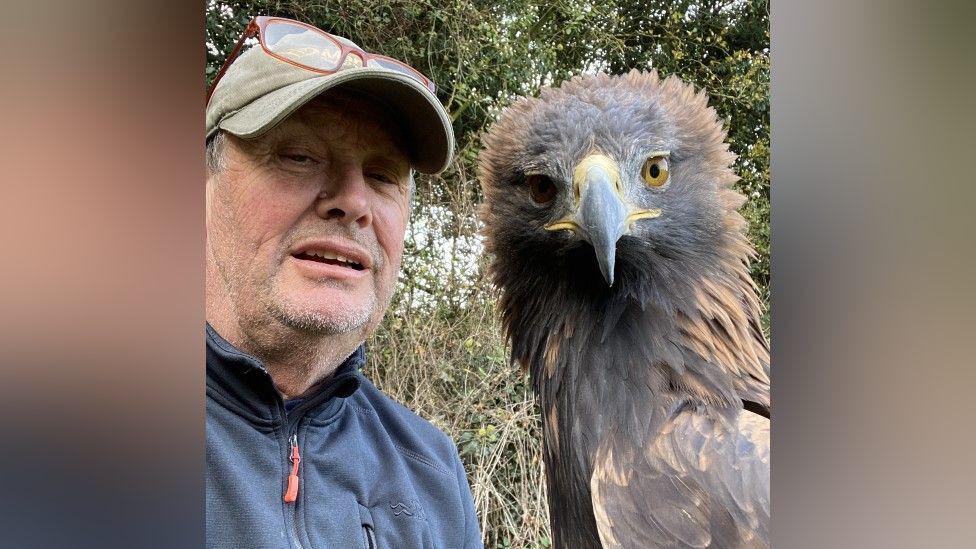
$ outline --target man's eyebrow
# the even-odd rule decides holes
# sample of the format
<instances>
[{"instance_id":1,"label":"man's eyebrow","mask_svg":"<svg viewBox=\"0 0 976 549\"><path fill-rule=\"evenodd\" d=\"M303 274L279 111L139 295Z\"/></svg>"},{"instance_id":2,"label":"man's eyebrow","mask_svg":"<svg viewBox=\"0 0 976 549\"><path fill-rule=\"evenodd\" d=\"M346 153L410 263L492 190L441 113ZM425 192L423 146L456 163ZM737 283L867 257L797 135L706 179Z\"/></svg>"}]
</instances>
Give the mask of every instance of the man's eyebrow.
<instances>
[{"instance_id":1,"label":"man's eyebrow","mask_svg":"<svg viewBox=\"0 0 976 549\"><path fill-rule=\"evenodd\" d=\"M326 142L310 128L306 125L302 124L295 127L287 127L281 128L272 135L268 135L268 142L269 147L280 147L297 146L319 151L327 148Z\"/></svg>"},{"instance_id":2,"label":"man's eyebrow","mask_svg":"<svg viewBox=\"0 0 976 549\"><path fill-rule=\"evenodd\" d=\"M316 148L325 146L334 147L337 143L331 143L320 133L325 131L323 123L315 123L315 114L308 112L304 112L297 116L287 119L275 127L275 134L269 142L272 146L293 145L303 145ZM368 161L375 161L382 159L383 163L407 174L413 169L413 160L404 135L399 127L377 120L373 120L386 134L380 141L375 135L366 139L373 147L373 151ZM364 138L361 131L354 128L354 122L345 119L343 126L337 130L355 138L351 141L347 139L339 140L341 147L358 148L368 144L365 142L353 143Z\"/></svg>"}]
</instances>

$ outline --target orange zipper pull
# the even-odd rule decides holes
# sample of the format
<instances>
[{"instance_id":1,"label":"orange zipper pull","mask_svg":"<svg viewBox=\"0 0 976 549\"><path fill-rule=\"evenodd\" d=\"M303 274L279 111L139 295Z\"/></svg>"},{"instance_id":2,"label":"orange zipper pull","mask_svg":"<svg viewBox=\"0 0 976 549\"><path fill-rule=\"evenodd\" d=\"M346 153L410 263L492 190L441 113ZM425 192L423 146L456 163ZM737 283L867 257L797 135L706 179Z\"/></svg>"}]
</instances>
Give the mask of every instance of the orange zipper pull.
<instances>
[{"instance_id":1,"label":"orange zipper pull","mask_svg":"<svg viewBox=\"0 0 976 549\"><path fill-rule=\"evenodd\" d=\"M298 471L299 464L301 460L298 447L297 434L291 438L291 451L290 460L292 464L291 474L287 478L287 488L284 497L284 501L290 503L295 502L297 499L299 480Z\"/></svg>"}]
</instances>

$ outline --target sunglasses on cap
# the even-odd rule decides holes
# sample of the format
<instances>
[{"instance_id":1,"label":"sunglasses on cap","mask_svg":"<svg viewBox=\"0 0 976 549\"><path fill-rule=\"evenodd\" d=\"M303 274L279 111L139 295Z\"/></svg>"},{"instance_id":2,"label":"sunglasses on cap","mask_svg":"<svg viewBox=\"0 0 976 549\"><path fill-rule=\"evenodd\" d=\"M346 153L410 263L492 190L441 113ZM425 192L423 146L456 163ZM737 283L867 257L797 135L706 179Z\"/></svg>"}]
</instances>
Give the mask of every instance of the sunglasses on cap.
<instances>
[{"instance_id":1,"label":"sunglasses on cap","mask_svg":"<svg viewBox=\"0 0 976 549\"><path fill-rule=\"evenodd\" d=\"M417 81L434 93L436 88L433 82L417 70L402 62L389 57L366 52L362 49L344 44L338 38L315 27L298 21L279 17L257 16L252 19L214 79L207 93L207 103L222 76L240 53L246 40L256 36L265 53L282 61L304 69L323 74L331 74L348 68L367 67L376 67L401 73Z\"/></svg>"}]
</instances>

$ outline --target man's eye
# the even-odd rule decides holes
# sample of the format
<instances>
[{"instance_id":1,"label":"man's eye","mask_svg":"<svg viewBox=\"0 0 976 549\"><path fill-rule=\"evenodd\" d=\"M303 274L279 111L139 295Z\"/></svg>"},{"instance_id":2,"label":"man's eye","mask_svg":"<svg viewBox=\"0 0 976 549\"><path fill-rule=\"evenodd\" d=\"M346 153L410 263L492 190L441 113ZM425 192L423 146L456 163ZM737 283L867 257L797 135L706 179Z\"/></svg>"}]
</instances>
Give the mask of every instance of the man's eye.
<instances>
[{"instance_id":1,"label":"man's eye","mask_svg":"<svg viewBox=\"0 0 976 549\"><path fill-rule=\"evenodd\" d=\"M279 155L285 160L291 163L303 165L308 165L314 163L314 159L310 156L298 153L284 153Z\"/></svg>"},{"instance_id":2,"label":"man's eye","mask_svg":"<svg viewBox=\"0 0 976 549\"><path fill-rule=\"evenodd\" d=\"M398 184L397 179L385 173L381 172L368 172L365 176L369 179L389 184Z\"/></svg>"}]
</instances>

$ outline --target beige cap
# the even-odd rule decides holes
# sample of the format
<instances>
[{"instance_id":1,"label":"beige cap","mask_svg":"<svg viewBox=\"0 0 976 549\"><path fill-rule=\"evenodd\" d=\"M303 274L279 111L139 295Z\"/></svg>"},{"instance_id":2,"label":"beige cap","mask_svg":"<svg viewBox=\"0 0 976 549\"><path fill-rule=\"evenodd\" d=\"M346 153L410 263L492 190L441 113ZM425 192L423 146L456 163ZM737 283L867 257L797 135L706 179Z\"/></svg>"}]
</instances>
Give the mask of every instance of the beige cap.
<instances>
[{"instance_id":1,"label":"beige cap","mask_svg":"<svg viewBox=\"0 0 976 549\"><path fill-rule=\"evenodd\" d=\"M292 65L267 54L258 44L239 55L217 84L206 110L206 135L207 139L219 129L245 139L259 137L316 96L328 90L339 89L360 92L382 103L399 118L395 121L404 131L414 166L419 172L434 174L444 170L453 158L454 139L451 121L442 104L426 86L402 73L379 67L353 67L326 75ZM359 47L350 41L336 37L348 45Z\"/></svg>"}]
</instances>

